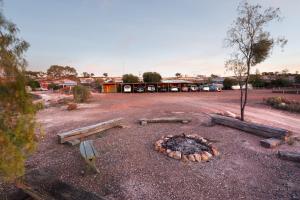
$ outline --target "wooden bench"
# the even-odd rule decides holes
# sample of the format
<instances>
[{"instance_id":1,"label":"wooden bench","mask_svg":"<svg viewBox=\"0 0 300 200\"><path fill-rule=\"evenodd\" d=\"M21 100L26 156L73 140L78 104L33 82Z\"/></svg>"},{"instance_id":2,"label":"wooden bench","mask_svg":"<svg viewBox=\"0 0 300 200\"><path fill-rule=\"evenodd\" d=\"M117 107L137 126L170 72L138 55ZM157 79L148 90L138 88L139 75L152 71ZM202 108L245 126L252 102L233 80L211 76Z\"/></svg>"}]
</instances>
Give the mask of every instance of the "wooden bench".
<instances>
[{"instance_id":1,"label":"wooden bench","mask_svg":"<svg viewBox=\"0 0 300 200\"><path fill-rule=\"evenodd\" d=\"M105 131L112 128L119 127L123 127L122 122L122 118L116 118L118 119L114 119L102 122L88 126L79 128L66 132L57 134L58 138L58 142L62 144L63 143L70 141L82 140L82 139L91 135Z\"/></svg>"},{"instance_id":2,"label":"wooden bench","mask_svg":"<svg viewBox=\"0 0 300 200\"><path fill-rule=\"evenodd\" d=\"M230 117L223 116L215 114L211 114L212 123L226 126L237 129L266 138L275 138L280 139L285 141L289 137L291 136L291 132L285 129L274 127L269 126L255 123L245 121L241 121L237 119Z\"/></svg>"},{"instance_id":3,"label":"wooden bench","mask_svg":"<svg viewBox=\"0 0 300 200\"><path fill-rule=\"evenodd\" d=\"M179 123L177 122L185 124L191 122L191 119L186 118L170 117L162 117L160 118L156 118L148 119L144 118L139 120L139 121L141 125L145 125L149 123Z\"/></svg>"},{"instance_id":4,"label":"wooden bench","mask_svg":"<svg viewBox=\"0 0 300 200\"><path fill-rule=\"evenodd\" d=\"M80 152L83 158L84 158L90 168L91 167L96 173L100 173L95 164L96 157L98 156L98 152L97 151L93 145L93 141L91 140L87 140L80 143Z\"/></svg>"}]
</instances>

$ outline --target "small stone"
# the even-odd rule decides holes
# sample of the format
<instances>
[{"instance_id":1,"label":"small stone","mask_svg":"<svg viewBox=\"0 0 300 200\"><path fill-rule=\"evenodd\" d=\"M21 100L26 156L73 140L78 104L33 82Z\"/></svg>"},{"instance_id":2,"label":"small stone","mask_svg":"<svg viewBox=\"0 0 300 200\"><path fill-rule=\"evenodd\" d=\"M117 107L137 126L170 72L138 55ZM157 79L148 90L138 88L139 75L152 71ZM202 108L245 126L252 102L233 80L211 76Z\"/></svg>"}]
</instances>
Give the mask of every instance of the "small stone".
<instances>
[{"instance_id":1,"label":"small stone","mask_svg":"<svg viewBox=\"0 0 300 200\"><path fill-rule=\"evenodd\" d=\"M207 158L211 158L212 156L212 154L206 151L203 152L209 157Z\"/></svg>"},{"instance_id":2,"label":"small stone","mask_svg":"<svg viewBox=\"0 0 300 200\"><path fill-rule=\"evenodd\" d=\"M162 147L160 147L159 150L160 153L166 153L166 149Z\"/></svg>"},{"instance_id":3,"label":"small stone","mask_svg":"<svg viewBox=\"0 0 300 200\"><path fill-rule=\"evenodd\" d=\"M220 153L219 152L215 147L211 147L212 152L214 156L219 156Z\"/></svg>"},{"instance_id":4,"label":"small stone","mask_svg":"<svg viewBox=\"0 0 300 200\"><path fill-rule=\"evenodd\" d=\"M209 160L208 156L204 153L201 153L201 160L204 161L208 161Z\"/></svg>"},{"instance_id":5,"label":"small stone","mask_svg":"<svg viewBox=\"0 0 300 200\"><path fill-rule=\"evenodd\" d=\"M203 143L207 143L207 140L203 138L201 138L201 142Z\"/></svg>"},{"instance_id":6,"label":"small stone","mask_svg":"<svg viewBox=\"0 0 300 200\"><path fill-rule=\"evenodd\" d=\"M172 158L174 157L175 152L171 151L172 152L168 153L168 156Z\"/></svg>"},{"instance_id":7,"label":"small stone","mask_svg":"<svg viewBox=\"0 0 300 200\"><path fill-rule=\"evenodd\" d=\"M182 155L182 161L184 162L188 162L189 160L187 156L188 155Z\"/></svg>"},{"instance_id":8,"label":"small stone","mask_svg":"<svg viewBox=\"0 0 300 200\"><path fill-rule=\"evenodd\" d=\"M192 154L188 155L188 159L191 161L195 162L196 161L194 156L195 155Z\"/></svg>"},{"instance_id":9,"label":"small stone","mask_svg":"<svg viewBox=\"0 0 300 200\"><path fill-rule=\"evenodd\" d=\"M172 150L168 149L167 148L166 153L168 153L168 154L172 152Z\"/></svg>"},{"instance_id":10,"label":"small stone","mask_svg":"<svg viewBox=\"0 0 300 200\"><path fill-rule=\"evenodd\" d=\"M201 162L201 155L199 154L194 154L195 159L197 162Z\"/></svg>"},{"instance_id":11,"label":"small stone","mask_svg":"<svg viewBox=\"0 0 300 200\"><path fill-rule=\"evenodd\" d=\"M176 159L180 160L181 158L181 152L179 151L175 151L173 157L175 159Z\"/></svg>"}]
</instances>

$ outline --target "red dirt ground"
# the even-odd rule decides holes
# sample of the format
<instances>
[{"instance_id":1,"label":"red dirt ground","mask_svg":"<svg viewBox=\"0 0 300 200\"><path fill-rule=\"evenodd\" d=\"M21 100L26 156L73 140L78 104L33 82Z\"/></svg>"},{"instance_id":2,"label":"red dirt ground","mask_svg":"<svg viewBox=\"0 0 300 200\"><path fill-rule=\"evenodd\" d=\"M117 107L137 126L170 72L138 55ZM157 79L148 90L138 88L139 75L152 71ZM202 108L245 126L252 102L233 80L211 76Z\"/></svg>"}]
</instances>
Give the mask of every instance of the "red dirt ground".
<instances>
[{"instance_id":1,"label":"red dirt ground","mask_svg":"<svg viewBox=\"0 0 300 200\"><path fill-rule=\"evenodd\" d=\"M238 114L239 108L238 91L224 91L220 93L180 93L136 94L94 94L90 103L79 105L79 109L74 111L67 111L66 106L48 108L39 112L37 118L44 128L46 133L43 139L39 142L39 147L35 154L31 156L25 165L28 171L39 168L52 168L61 180L74 185L99 194L109 199L225 199L300 199L300 164L280 160L276 156L277 149L265 149L258 144L261 138L237 130L221 126L205 127L209 120L209 113L228 110ZM162 136L170 134L179 134L184 133L197 134L217 141L215 144L221 152L221 156L206 163L185 163L170 158L154 150L154 142ZM120 129L112 129L95 137L94 144L100 154L95 163L102 173L96 175L88 172L83 177L80 172L85 168L85 164L79 153L79 148L58 144L56 134L83 126L122 116L127 127ZM296 114L273 109L263 104L261 99L271 96L280 96L267 90L250 91L248 107L247 105L245 119L288 129L299 135L300 131L300 114ZM192 122L188 124L150 124L146 126L140 126L136 121L141 118L160 117L164 116L183 116L192 118ZM278 149L291 149L300 151L300 144L291 145L283 145ZM300 101L300 95L284 95L289 99L294 99Z\"/></svg>"}]
</instances>

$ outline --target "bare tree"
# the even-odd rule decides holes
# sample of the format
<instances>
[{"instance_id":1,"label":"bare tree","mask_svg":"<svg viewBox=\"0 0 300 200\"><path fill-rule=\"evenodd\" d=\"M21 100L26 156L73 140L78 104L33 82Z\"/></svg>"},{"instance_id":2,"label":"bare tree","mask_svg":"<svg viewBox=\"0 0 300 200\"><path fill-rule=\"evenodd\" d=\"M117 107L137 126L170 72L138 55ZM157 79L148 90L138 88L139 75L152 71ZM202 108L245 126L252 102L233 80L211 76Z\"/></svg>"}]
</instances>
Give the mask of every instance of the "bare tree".
<instances>
[{"instance_id":1,"label":"bare tree","mask_svg":"<svg viewBox=\"0 0 300 200\"><path fill-rule=\"evenodd\" d=\"M241 92L240 102L241 120L244 121L244 113L248 95L248 84L251 67L263 62L271 53L272 48L276 45L281 45L282 48L288 41L280 37L276 39L271 37L269 32L263 29L272 21L280 21L280 9L271 7L264 9L259 5L251 5L246 2L239 4L237 9L238 15L237 19L233 23L232 27L228 30L226 39L225 40L227 46L233 49L232 58L226 62L226 66L227 70L233 71L236 76L237 76Z\"/></svg>"}]
</instances>

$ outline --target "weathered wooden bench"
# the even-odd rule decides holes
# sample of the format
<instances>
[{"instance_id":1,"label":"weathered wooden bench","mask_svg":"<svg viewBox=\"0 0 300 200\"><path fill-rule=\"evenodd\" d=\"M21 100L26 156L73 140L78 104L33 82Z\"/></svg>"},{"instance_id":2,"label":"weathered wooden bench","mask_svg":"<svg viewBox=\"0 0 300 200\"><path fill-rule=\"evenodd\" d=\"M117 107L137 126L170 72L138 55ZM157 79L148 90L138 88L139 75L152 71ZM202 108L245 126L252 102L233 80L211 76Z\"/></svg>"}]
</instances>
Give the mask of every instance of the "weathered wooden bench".
<instances>
[{"instance_id":1,"label":"weathered wooden bench","mask_svg":"<svg viewBox=\"0 0 300 200\"><path fill-rule=\"evenodd\" d=\"M118 119L114 119L102 122L92 125L75 129L67 132L57 134L59 143L64 143L69 141L73 141L75 145L77 143L75 142L81 140L81 139L97 133L99 133L112 128L119 127L123 127L122 122L122 118L116 118Z\"/></svg>"},{"instance_id":2,"label":"weathered wooden bench","mask_svg":"<svg viewBox=\"0 0 300 200\"><path fill-rule=\"evenodd\" d=\"M287 140L287 138L293 134L289 131L285 129L270 126L249 122L245 121L241 121L237 119L230 117L223 116L215 114L211 114L212 123L226 126L237 129L266 138L277 138L283 140Z\"/></svg>"},{"instance_id":3,"label":"weathered wooden bench","mask_svg":"<svg viewBox=\"0 0 300 200\"><path fill-rule=\"evenodd\" d=\"M98 156L98 152L97 151L93 145L93 141L91 140L87 140L80 143L80 152L82 156L85 160L90 168L92 168L96 173L100 173L95 164L96 157Z\"/></svg>"},{"instance_id":4,"label":"weathered wooden bench","mask_svg":"<svg viewBox=\"0 0 300 200\"><path fill-rule=\"evenodd\" d=\"M140 124L142 125L146 125L148 123L185 123L183 124L191 122L191 119L186 118L172 117L162 117L160 118L156 118L148 119L144 118L139 120Z\"/></svg>"}]
</instances>

